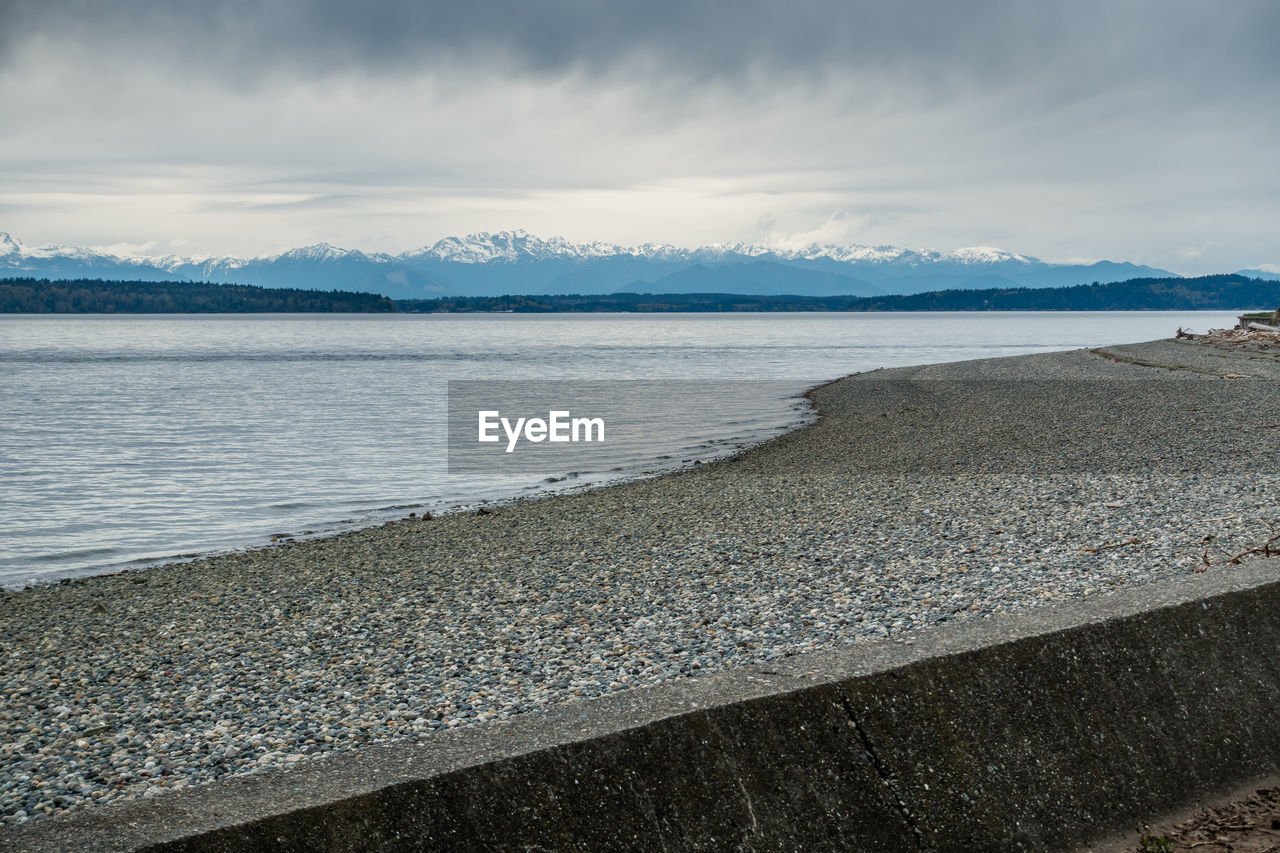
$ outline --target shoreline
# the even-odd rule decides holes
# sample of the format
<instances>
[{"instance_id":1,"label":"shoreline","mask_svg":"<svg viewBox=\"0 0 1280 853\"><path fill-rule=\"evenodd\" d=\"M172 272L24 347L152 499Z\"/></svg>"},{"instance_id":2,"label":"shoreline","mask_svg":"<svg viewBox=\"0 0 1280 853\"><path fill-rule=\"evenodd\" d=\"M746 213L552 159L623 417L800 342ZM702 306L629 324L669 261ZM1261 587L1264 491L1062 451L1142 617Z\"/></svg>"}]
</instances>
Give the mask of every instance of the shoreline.
<instances>
[{"instance_id":1,"label":"shoreline","mask_svg":"<svg viewBox=\"0 0 1280 853\"><path fill-rule=\"evenodd\" d=\"M791 407L788 422L753 435L716 440L706 445L705 457L694 453L690 458L672 462L678 454L663 454L632 470L615 468L611 476L592 479L597 473L589 472L586 479L574 482L580 475L576 471L520 487L519 492L471 500L451 498L381 507L362 511L365 518L313 523L311 529L265 535L248 540L246 544L215 548L205 551L125 560L67 574L48 577L29 577L22 581L0 582L0 593L25 591L38 587L72 583L91 578L131 574L163 567L183 565L238 554L265 552L303 542L323 540L399 522L436 519L488 509L507 507L530 501L539 501L666 476L732 458L789 433L804 429L817 420L819 413L810 395L811 391L841 380L846 376L824 382L796 393L792 399L805 402ZM415 510L408 517L400 514L406 510Z\"/></svg>"},{"instance_id":2,"label":"shoreline","mask_svg":"<svg viewBox=\"0 0 1280 853\"><path fill-rule=\"evenodd\" d=\"M820 413L815 422L718 461L648 479L514 503L491 512L388 524L289 545L3 593L4 693L10 717L0 722L0 814L7 823L317 759L365 744L430 737L433 732L533 712L563 703L879 637L910 634L922 643L929 627L1196 572L1207 534L1229 550L1252 544L1274 513L1272 475L1247 467L1241 454L1269 459L1276 436L1257 424L1280 422L1280 403L1273 394L1245 412L1234 375L1280 380L1280 354L1162 342L884 370L834 380L809 391Z\"/></svg>"},{"instance_id":3,"label":"shoreline","mask_svg":"<svg viewBox=\"0 0 1280 853\"><path fill-rule=\"evenodd\" d=\"M344 455L338 457L341 478L313 477L313 459L323 459L325 437L312 430L287 447L271 444L270 429L261 417L251 414L236 418L261 434L261 459L241 453L235 441L219 444L230 458L219 461L218 454L192 454L193 464L173 467L173 475L181 480L181 488L147 487L136 493L100 477L101 489L67 477L76 464L93 463L95 444L87 439L110 441L107 447L131 447L129 433L154 426L114 417L100 426L67 434L49 461L52 474L18 461L44 459L39 443L21 442L15 448L15 508L41 508L29 515L19 512L19 524L8 537L1 584L8 589L39 581L131 569L267 546L272 538L325 535L400 518L411 511L434 512L495 497L508 497L522 490L442 477L442 461L419 459L421 445L404 438L421 426L404 418L394 422L392 433L401 437L387 445L392 465L356 468L339 460L363 458L364 446L346 442ZM752 356L744 363L751 374L752 358L783 366L789 377L828 377L874 367L1050 350L1171 333L1176 324L1202 326L1185 312L1141 312L1141 316L1126 320L1111 311L1086 320L1009 319L1013 329L994 334L989 322L942 314L903 319L884 325L881 320L835 321L807 316L793 329L789 320L782 325L797 334L784 349L800 354L797 362ZM71 359L150 359L151 347L117 346L95 332ZM39 345L43 335L17 335L8 356L27 366L19 371L20 376L43 377L45 368L27 363L22 344ZM131 332L120 340L147 339L151 326L116 317ZM708 359L723 358L733 341L709 335ZM186 423L204 430L213 426L209 418L183 415L172 424ZM404 347L376 346L366 354L379 361ZM41 422L46 414L28 409L18 413L19 422ZM897 347L873 346L866 354L861 332ZM418 328L420 323L399 324L391 337L403 343L406 329ZM834 346L840 354L818 360L810 355ZM145 376L153 369L132 364L127 375ZM287 324L277 331L286 338L302 328ZM156 453L159 448L143 441L142 453ZM252 501L242 500L238 492L254 489ZM54 388L62 387L57 370L49 378ZM221 406L195 406L191 411L217 411ZM268 345L259 354L271 358L277 349ZM222 341L226 334L209 332L211 342ZM601 466L600 482L615 479ZM709 329L744 319L717 320ZM694 454L694 441L676 459ZM226 397L225 391L206 395L211 401ZM777 421L783 423L794 419L780 411ZM287 495L281 504L271 499L271 494ZM518 324L521 329L535 329L538 323ZM361 423L358 413L350 413L351 423ZM209 481L208 471L226 471ZM204 341L198 319L196 340ZM748 333L759 321L748 318ZM332 439L344 441L341 431L334 432ZM72 319L68 331L82 328ZM291 452L290 447L305 447L307 452ZM839 331L848 325L852 338ZM220 481L237 485L219 489ZM593 341L599 334L581 332ZM442 483L441 489L428 488L431 483ZM138 399L149 399L143 387ZM170 320L156 328L170 329Z\"/></svg>"}]
</instances>

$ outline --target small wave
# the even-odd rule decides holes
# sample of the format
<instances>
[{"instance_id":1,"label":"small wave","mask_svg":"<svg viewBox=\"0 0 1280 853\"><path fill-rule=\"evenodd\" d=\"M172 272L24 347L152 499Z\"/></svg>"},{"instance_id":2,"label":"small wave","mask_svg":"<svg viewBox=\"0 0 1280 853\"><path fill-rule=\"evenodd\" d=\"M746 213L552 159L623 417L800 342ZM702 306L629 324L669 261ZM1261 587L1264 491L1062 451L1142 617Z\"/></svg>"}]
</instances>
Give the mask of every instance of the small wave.
<instances>
[{"instance_id":1,"label":"small wave","mask_svg":"<svg viewBox=\"0 0 1280 853\"><path fill-rule=\"evenodd\" d=\"M109 547L105 548L90 548L33 555L29 559L33 562L41 563L50 562L57 562L103 556L120 553L119 549Z\"/></svg>"}]
</instances>

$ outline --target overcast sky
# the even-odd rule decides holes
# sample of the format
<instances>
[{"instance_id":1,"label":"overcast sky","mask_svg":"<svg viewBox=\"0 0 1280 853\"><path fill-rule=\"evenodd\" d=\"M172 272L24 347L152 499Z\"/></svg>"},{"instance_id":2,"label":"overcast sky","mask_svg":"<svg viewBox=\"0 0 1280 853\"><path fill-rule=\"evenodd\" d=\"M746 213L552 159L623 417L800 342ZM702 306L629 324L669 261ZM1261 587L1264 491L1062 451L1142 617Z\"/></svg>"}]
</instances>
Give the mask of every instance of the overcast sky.
<instances>
[{"instance_id":1,"label":"overcast sky","mask_svg":"<svg viewBox=\"0 0 1280 853\"><path fill-rule=\"evenodd\" d=\"M151 252L262 254L324 240L366 250L401 251L467 232L516 228L578 240L694 245L722 241L866 243L932 248L992 245L1057 261L1106 258L1147 263L1187 274L1280 264L1280 5L1271 0L1122 0L927 2L630 0L626 2L239 0L0 0L0 227L30 244L137 245Z\"/></svg>"}]
</instances>

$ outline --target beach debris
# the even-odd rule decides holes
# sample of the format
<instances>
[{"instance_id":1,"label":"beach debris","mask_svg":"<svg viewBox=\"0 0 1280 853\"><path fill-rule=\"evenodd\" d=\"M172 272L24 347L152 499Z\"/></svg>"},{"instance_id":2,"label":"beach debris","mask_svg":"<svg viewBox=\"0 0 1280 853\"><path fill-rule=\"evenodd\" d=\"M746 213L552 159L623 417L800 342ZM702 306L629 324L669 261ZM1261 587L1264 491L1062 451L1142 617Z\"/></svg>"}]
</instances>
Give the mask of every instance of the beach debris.
<instances>
[{"instance_id":1,"label":"beach debris","mask_svg":"<svg viewBox=\"0 0 1280 853\"><path fill-rule=\"evenodd\" d=\"M1275 555L1280 555L1280 546L1276 546L1280 541L1280 533L1272 536L1260 546L1246 549L1230 557L1228 564L1239 564L1244 557L1252 555L1260 555L1265 558Z\"/></svg>"},{"instance_id":2,"label":"beach debris","mask_svg":"<svg viewBox=\"0 0 1280 853\"><path fill-rule=\"evenodd\" d=\"M1228 558L1223 562L1217 564L1210 560L1208 548L1202 552L1202 566L1201 571L1213 565L1240 565L1246 557L1257 555L1264 558L1280 555L1280 533L1276 532L1280 527L1280 519L1267 522L1273 534L1259 546L1247 548L1234 554L1220 547L1217 548ZM1202 542L1212 541L1212 537L1205 537Z\"/></svg>"},{"instance_id":3,"label":"beach debris","mask_svg":"<svg viewBox=\"0 0 1280 853\"><path fill-rule=\"evenodd\" d=\"M1151 832L1143 833L1141 845L1134 850L1148 851L1165 850L1175 853L1196 850L1266 853L1280 850L1280 843L1276 843L1276 831L1280 829L1280 787L1259 788L1243 799L1227 805L1205 808L1194 817L1169 829L1166 834L1156 835Z\"/></svg>"},{"instance_id":4,"label":"beach debris","mask_svg":"<svg viewBox=\"0 0 1280 853\"><path fill-rule=\"evenodd\" d=\"M1179 339L1209 343L1241 344L1254 343L1270 346L1280 343L1280 327L1250 322L1246 326L1238 325L1231 329L1211 329L1205 333L1197 333L1178 327L1175 337Z\"/></svg>"}]
</instances>

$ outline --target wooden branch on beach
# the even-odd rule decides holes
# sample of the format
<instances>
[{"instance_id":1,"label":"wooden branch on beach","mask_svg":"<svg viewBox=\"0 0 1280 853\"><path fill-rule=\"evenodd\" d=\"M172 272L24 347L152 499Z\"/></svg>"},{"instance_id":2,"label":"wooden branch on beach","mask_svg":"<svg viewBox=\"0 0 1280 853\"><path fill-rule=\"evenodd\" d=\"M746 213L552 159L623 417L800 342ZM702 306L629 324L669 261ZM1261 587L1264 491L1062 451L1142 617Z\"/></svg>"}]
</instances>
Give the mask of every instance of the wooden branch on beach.
<instances>
[{"instance_id":1,"label":"wooden branch on beach","mask_svg":"<svg viewBox=\"0 0 1280 853\"><path fill-rule=\"evenodd\" d=\"M1230 557L1228 563L1234 565L1240 564L1243 557L1254 554L1259 554L1265 557L1273 556L1273 552L1280 553L1280 547L1273 548L1280 539L1280 533L1273 536L1260 546L1242 551L1235 555Z\"/></svg>"},{"instance_id":2,"label":"wooden branch on beach","mask_svg":"<svg viewBox=\"0 0 1280 853\"><path fill-rule=\"evenodd\" d=\"M1280 533L1276 533L1260 545L1246 549L1234 554L1220 547L1216 548L1227 557L1226 561L1217 565L1239 565L1246 556L1257 555L1266 558L1274 556L1280 556ZM1196 570L1201 572L1215 564L1210 559L1206 548L1202 554L1202 567ZM1273 531L1280 527L1280 520L1270 521L1269 526ZM1203 541L1208 542L1212 537L1207 536Z\"/></svg>"}]
</instances>

